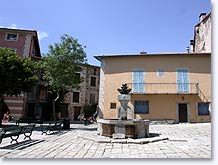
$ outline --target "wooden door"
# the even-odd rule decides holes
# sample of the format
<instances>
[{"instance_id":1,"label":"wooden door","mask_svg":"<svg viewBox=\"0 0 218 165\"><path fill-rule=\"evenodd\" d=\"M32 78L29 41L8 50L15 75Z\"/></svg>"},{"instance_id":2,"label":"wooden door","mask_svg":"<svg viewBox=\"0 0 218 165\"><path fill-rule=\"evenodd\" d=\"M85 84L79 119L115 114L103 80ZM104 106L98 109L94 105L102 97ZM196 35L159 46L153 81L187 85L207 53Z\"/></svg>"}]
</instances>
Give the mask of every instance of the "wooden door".
<instances>
[{"instance_id":1,"label":"wooden door","mask_svg":"<svg viewBox=\"0 0 218 165\"><path fill-rule=\"evenodd\" d=\"M78 117L80 115L81 107L74 106L74 120L79 120Z\"/></svg>"},{"instance_id":2,"label":"wooden door","mask_svg":"<svg viewBox=\"0 0 218 165\"><path fill-rule=\"evenodd\" d=\"M185 103L180 103L179 106L179 110L178 108L179 114L179 122L188 122L188 117L187 108L187 104Z\"/></svg>"}]
</instances>

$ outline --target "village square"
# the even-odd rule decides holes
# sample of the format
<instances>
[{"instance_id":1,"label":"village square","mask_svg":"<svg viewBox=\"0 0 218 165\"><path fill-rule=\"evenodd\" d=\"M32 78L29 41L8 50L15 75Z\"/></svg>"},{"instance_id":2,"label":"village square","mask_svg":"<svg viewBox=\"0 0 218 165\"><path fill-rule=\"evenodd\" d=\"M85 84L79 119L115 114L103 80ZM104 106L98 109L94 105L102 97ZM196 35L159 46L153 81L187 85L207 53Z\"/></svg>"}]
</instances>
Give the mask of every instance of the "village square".
<instances>
[{"instance_id":1,"label":"village square","mask_svg":"<svg viewBox=\"0 0 218 165\"><path fill-rule=\"evenodd\" d=\"M90 64L86 51L86 47L76 38L66 33L61 34L58 42L48 45L48 53L42 53L41 31L0 26L0 158L6 159L17 159L32 158L43 159L52 158L56 159L73 158L81 158L88 159L92 158L107 159L113 158L126 159L133 158L156 159L198 159L207 160L213 158L212 147L212 132L211 115L212 111L211 56L211 12L200 12L194 27L189 27L194 35L187 43L185 51L152 53L143 50L131 54L123 53L96 54L92 56L99 65Z\"/></svg>"}]
</instances>

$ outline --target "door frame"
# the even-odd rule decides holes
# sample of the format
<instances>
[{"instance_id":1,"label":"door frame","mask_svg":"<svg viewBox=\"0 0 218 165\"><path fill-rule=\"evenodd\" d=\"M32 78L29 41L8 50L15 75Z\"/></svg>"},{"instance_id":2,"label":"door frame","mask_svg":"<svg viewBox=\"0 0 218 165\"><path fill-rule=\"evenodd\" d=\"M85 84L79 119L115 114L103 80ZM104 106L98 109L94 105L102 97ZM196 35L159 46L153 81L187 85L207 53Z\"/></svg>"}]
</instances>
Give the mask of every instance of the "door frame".
<instances>
[{"instance_id":1,"label":"door frame","mask_svg":"<svg viewBox=\"0 0 218 165\"><path fill-rule=\"evenodd\" d=\"M177 102L176 105L176 122L179 123L179 104L186 104L187 106L187 123L191 122L190 121L190 103L188 102Z\"/></svg>"}]
</instances>

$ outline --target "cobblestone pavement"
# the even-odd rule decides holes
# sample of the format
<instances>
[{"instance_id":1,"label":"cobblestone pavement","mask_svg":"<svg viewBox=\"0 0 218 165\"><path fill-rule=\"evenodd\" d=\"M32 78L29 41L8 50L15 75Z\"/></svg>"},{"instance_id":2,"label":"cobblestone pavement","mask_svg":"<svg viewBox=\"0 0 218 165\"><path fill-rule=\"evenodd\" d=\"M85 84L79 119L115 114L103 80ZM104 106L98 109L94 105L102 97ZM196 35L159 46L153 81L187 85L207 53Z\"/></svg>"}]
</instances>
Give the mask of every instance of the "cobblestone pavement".
<instances>
[{"instance_id":1,"label":"cobblestone pavement","mask_svg":"<svg viewBox=\"0 0 218 165\"><path fill-rule=\"evenodd\" d=\"M96 125L85 126L81 124L71 124L71 129L69 130L62 131L58 133L46 135L41 135L41 131L34 131L32 137L32 141L22 141L22 136L18 139L19 144L10 144L10 138L3 139L2 144L0 144L0 157L3 158L212 158L211 149L211 123L191 124L186 124L164 125L150 125L150 133L157 136L149 138L162 138L162 140L154 140L149 143L143 144L128 143L126 142L110 141L111 139L97 135Z\"/></svg>"}]
</instances>

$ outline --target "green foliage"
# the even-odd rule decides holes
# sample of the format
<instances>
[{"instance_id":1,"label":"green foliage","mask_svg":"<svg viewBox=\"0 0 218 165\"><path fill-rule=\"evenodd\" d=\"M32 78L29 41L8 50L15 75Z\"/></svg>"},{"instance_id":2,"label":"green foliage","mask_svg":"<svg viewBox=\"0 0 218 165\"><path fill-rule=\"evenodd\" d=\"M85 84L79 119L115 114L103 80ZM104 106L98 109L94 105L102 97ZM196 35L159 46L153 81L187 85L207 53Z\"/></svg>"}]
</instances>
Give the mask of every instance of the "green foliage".
<instances>
[{"instance_id":1,"label":"green foliage","mask_svg":"<svg viewBox=\"0 0 218 165\"><path fill-rule=\"evenodd\" d=\"M38 80L37 73L38 69L38 65L34 62L32 61L28 58L24 58L20 57L14 53L14 52L9 49L5 48L0 48L0 95L5 95L3 94L10 95L15 95L17 96L21 94L21 92L30 92L32 89L36 84Z\"/></svg>"},{"instance_id":2,"label":"green foliage","mask_svg":"<svg viewBox=\"0 0 218 165\"><path fill-rule=\"evenodd\" d=\"M85 48L83 46L79 44L77 40L66 34L65 34L61 36L61 43L54 43L54 45L49 45L49 52L48 52L46 57L44 57L43 61L43 65L45 73L43 77L47 82L47 84L52 92L63 93L64 93L70 89L74 88L78 88L79 84L80 84L81 80L77 75L76 73L77 71L78 73L80 64L85 64L86 62L86 54L83 48Z\"/></svg>"},{"instance_id":3,"label":"green foliage","mask_svg":"<svg viewBox=\"0 0 218 165\"><path fill-rule=\"evenodd\" d=\"M86 104L84 107L83 112L85 113L84 117L86 118L91 116L96 112L97 108L97 104L91 104L93 105Z\"/></svg>"}]
</instances>

